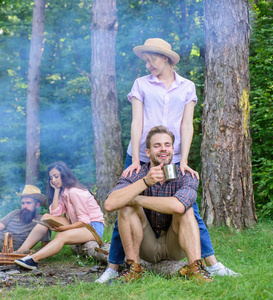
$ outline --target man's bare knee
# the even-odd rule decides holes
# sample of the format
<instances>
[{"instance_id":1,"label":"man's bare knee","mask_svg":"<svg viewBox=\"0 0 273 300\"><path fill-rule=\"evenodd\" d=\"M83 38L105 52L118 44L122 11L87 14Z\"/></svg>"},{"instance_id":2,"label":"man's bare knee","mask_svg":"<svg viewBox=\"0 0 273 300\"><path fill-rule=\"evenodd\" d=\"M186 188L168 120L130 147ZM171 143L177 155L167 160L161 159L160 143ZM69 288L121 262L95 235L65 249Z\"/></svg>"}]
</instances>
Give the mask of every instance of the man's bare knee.
<instances>
[{"instance_id":1,"label":"man's bare knee","mask_svg":"<svg viewBox=\"0 0 273 300\"><path fill-rule=\"evenodd\" d=\"M174 214L173 217L172 223L172 227L175 233L177 233L179 232L179 228L182 224L183 227L183 224L188 225L191 220L196 220L195 217L193 208L189 208L184 214Z\"/></svg>"},{"instance_id":2,"label":"man's bare knee","mask_svg":"<svg viewBox=\"0 0 273 300\"><path fill-rule=\"evenodd\" d=\"M119 212L119 219L131 219L132 216L134 216L138 217L143 225L144 227L147 223L147 218L143 209L143 208L137 205L133 205L135 206L126 206L120 209Z\"/></svg>"},{"instance_id":3,"label":"man's bare knee","mask_svg":"<svg viewBox=\"0 0 273 300\"><path fill-rule=\"evenodd\" d=\"M122 208L119 211L119 216L127 218L129 214L130 215L136 213L136 212L133 206L126 206Z\"/></svg>"},{"instance_id":4,"label":"man's bare knee","mask_svg":"<svg viewBox=\"0 0 273 300\"><path fill-rule=\"evenodd\" d=\"M195 218L194 211L192 207L190 208L182 215L181 216L182 219Z\"/></svg>"}]
</instances>

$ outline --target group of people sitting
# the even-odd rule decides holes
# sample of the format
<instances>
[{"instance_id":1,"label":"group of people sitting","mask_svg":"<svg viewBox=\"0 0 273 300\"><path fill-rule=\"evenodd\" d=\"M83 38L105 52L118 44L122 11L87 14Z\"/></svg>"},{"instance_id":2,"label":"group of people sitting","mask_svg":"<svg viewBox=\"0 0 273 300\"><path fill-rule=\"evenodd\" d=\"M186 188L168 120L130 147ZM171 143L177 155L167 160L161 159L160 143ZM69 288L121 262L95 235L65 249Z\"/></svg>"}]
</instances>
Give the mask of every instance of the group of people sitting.
<instances>
[{"instance_id":1,"label":"group of people sitting","mask_svg":"<svg viewBox=\"0 0 273 300\"><path fill-rule=\"evenodd\" d=\"M95 282L103 283L118 277L122 282L131 282L141 278L144 273L139 259L154 263L164 260L180 260L187 256L188 265L180 270L181 275L203 282L213 281L212 276L217 274L222 276L229 275L233 276L238 275L216 260L208 231L199 213L196 201L199 178L199 174L188 166L188 158L193 135L193 119L194 107L197 101L194 83L178 75L173 69L181 57L171 49L171 45L162 39L155 38L147 40L144 44L133 49L136 55L145 61L149 75L136 79L128 98L132 103L131 141L128 147L124 171L116 185L105 200L105 211L118 211L118 218L113 231L107 269ZM59 252L64 244L81 244L95 239L92 233L84 226L91 223L101 238L104 227L104 219L99 205L94 197L75 177L64 162L56 162L49 166L47 173L48 180L47 193L50 214L43 215L42 219L51 218L63 224L63 226L50 228L58 232L54 239L36 253L15 261L19 265L28 269L36 269L38 261ZM45 238L48 230L45 226L37 224L17 251L21 253L28 252L39 241ZM36 213L40 201L29 192L27 185L21 197L22 212L27 204L33 212L32 216L39 217ZM166 180L163 170L163 165L175 164L178 176L173 180ZM3 218L0 224L0 229L8 228L8 221ZM118 274L118 267L125 262L127 266L124 271ZM23 221L23 213L17 212L18 220ZM35 199L26 204L24 199ZM37 195L40 191L32 187Z\"/></svg>"},{"instance_id":2,"label":"group of people sitting","mask_svg":"<svg viewBox=\"0 0 273 300\"><path fill-rule=\"evenodd\" d=\"M0 220L1 239L2 247L4 234L9 231L13 236L14 248L18 254L27 254L40 241L45 241L44 246L39 251L25 257L21 260L16 260L15 263L29 269L36 269L39 260L49 257L59 252L64 245L81 244L96 239L93 235L85 226L85 224L91 224L101 238L104 230L104 217L98 202L88 189L79 182L66 164L60 161L51 164L48 168L47 173L47 197L36 187L32 185L26 185L22 194L18 194L21 198L21 210L15 210ZM59 226L50 225L50 229L57 232L53 240L50 240L48 227L34 221L51 219L63 225ZM49 206L49 214L39 215L37 211L40 205L45 203L48 196Z\"/></svg>"}]
</instances>

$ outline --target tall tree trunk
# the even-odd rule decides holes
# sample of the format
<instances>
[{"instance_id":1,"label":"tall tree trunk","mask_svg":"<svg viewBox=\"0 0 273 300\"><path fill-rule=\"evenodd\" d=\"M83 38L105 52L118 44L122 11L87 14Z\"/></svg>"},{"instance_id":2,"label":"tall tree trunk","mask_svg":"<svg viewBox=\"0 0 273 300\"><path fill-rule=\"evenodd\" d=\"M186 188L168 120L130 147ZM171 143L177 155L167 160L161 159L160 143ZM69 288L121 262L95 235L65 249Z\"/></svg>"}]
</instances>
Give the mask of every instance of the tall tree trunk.
<instances>
[{"instance_id":1,"label":"tall tree trunk","mask_svg":"<svg viewBox=\"0 0 273 300\"><path fill-rule=\"evenodd\" d=\"M205 61L205 92L203 112L203 138L201 147L202 165L202 180L203 188L202 211L207 226L214 224L219 225L225 224L236 228L249 227L255 223L256 219L252 182L251 149L251 141L249 129L249 115L250 111L249 98L249 49L250 37L249 4L248 0L204 0Z\"/></svg>"},{"instance_id":2,"label":"tall tree trunk","mask_svg":"<svg viewBox=\"0 0 273 300\"><path fill-rule=\"evenodd\" d=\"M31 39L30 53L29 57L28 76L27 103L27 116L26 137L27 145L26 152L27 150L26 159L26 184L35 184L38 182L39 174L40 150L40 136L39 113L39 102L40 80L41 59L43 50L44 27L45 15L45 4L44 0L34 0L33 17L33 21Z\"/></svg>"},{"instance_id":3,"label":"tall tree trunk","mask_svg":"<svg viewBox=\"0 0 273 300\"><path fill-rule=\"evenodd\" d=\"M118 107L116 87L115 58L115 41L117 29L116 0L94 0L92 10L91 39L92 46L91 67L91 98L92 118L94 134L94 139L96 158L96 166L97 194L99 201L103 204L109 191L114 187L122 172L122 155L121 132L121 128L118 115ZM108 221L113 221L114 216Z\"/></svg>"}]
</instances>

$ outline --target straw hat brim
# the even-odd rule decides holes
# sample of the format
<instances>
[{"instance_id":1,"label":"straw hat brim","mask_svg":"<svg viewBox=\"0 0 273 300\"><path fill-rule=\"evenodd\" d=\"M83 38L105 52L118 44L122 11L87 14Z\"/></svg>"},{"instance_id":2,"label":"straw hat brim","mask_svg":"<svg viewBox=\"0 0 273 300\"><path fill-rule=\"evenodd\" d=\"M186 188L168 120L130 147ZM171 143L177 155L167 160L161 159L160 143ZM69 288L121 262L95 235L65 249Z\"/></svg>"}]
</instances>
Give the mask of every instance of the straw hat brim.
<instances>
[{"instance_id":1,"label":"straw hat brim","mask_svg":"<svg viewBox=\"0 0 273 300\"><path fill-rule=\"evenodd\" d=\"M47 197L45 195L41 194L35 194L37 193L31 194L20 194L16 193L18 196L22 198L23 197L35 198L38 202L39 201L42 206L45 205L46 205L47 199Z\"/></svg>"},{"instance_id":2,"label":"straw hat brim","mask_svg":"<svg viewBox=\"0 0 273 300\"><path fill-rule=\"evenodd\" d=\"M174 65L175 65L179 62L180 58L180 56L175 52L171 50L163 49L160 47L149 45L140 45L142 46L137 46L133 48L134 53L140 58L143 59L143 54L146 52L150 52L162 54L170 58Z\"/></svg>"}]
</instances>

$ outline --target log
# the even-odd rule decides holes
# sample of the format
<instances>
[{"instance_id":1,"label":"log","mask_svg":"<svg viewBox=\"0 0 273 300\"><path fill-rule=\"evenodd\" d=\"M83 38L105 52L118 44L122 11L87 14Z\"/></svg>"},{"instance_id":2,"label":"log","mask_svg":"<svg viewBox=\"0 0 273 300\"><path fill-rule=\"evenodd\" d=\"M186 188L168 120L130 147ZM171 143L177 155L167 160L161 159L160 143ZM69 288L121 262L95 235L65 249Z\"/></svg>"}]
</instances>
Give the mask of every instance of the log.
<instances>
[{"instance_id":1,"label":"log","mask_svg":"<svg viewBox=\"0 0 273 300\"><path fill-rule=\"evenodd\" d=\"M73 252L83 256L87 258L91 257L99 262L106 264L108 263L108 255L105 253L109 253L110 249L110 243L104 244L103 246L99 247L98 243L94 241L90 241L83 244L76 245L72 245L71 248ZM179 275L178 271L184 266L188 263L184 261L176 261L164 260L157 263L150 263L146 261L140 260L141 265L146 269L154 273L159 274L166 276L177 276Z\"/></svg>"},{"instance_id":2,"label":"log","mask_svg":"<svg viewBox=\"0 0 273 300\"><path fill-rule=\"evenodd\" d=\"M105 244L100 248L98 243L95 241L89 241L89 242L82 244L75 245L71 245L71 248L74 253L78 254L87 258L91 257L96 260L105 264L109 263L108 262L108 255L104 254L106 253L101 253L95 250L97 249L94 248L99 248L104 250L108 252L109 253L110 248L110 244Z\"/></svg>"}]
</instances>

